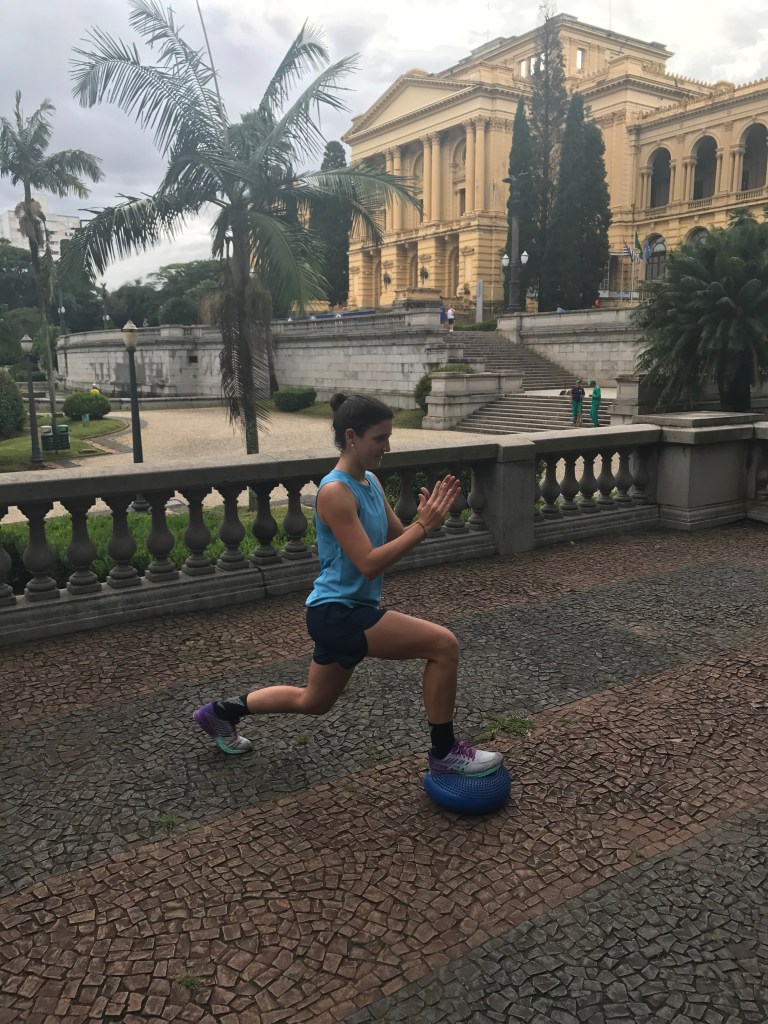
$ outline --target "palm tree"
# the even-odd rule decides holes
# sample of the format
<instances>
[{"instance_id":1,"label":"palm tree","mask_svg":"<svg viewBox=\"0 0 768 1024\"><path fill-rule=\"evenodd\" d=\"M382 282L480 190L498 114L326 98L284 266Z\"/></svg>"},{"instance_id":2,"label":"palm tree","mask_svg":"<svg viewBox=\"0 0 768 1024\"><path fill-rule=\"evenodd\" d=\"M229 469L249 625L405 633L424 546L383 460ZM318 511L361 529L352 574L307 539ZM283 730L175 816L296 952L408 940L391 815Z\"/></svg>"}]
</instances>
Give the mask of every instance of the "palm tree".
<instances>
[{"instance_id":1,"label":"palm tree","mask_svg":"<svg viewBox=\"0 0 768 1024\"><path fill-rule=\"evenodd\" d=\"M47 153L52 133L51 116L56 109L47 98L32 115L25 119L21 106L21 91L16 91L13 119L0 118L0 177L9 177L13 185L22 184L24 197L15 210L21 232L27 238L42 321L42 330L46 351L49 393L53 426L54 447L58 447L55 395L55 370L47 319L47 307L51 299L53 283L53 263L44 213L41 205L33 196L33 189L63 198L72 194L84 199L90 194L82 178L98 183L103 177L97 158L81 150L65 150L51 154Z\"/></svg>"},{"instance_id":2,"label":"palm tree","mask_svg":"<svg viewBox=\"0 0 768 1024\"><path fill-rule=\"evenodd\" d=\"M155 0L129 0L130 25L151 48L156 64L144 63L137 47L115 40L98 28L90 31L90 50L76 50L73 73L75 95L84 107L111 101L153 133L155 146L169 163L155 194L122 198L126 201L96 214L78 234L81 263L92 273L101 273L110 260L149 248L165 237L175 235L189 217L213 207L212 255L222 262L222 289L205 306L222 331L222 384L231 418L244 425L247 451L258 451L259 396L268 394L269 328L272 304L280 308L303 307L327 293L321 273L323 246L310 230L312 209L331 196L347 201L357 235L375 244L380 241L379 225L383 209L397 197L414 203L409 190L390 176L366 167L313 171L297 171L321 151L324 141L316 120L322 110L346 110L339 95L340 83L356 66L353 57L331 64L318 32L305 24L278 66L258 106L235 123L228 119L211 56L185 43L170 11ZM294 89L310 70L320 72L291 100Z\"/></svg>"},{"instance_id":3,"label":"palm tree","mask_svg":"<svg viewBox=\"0 0 768 1024\"><path fill-rule=\"evenodd\" d=\"M740 214L724 229L717 229L703 239L684 246L667 257L665 278L646 284L643 299L633 318L647 346L638 359L638 369L646 374L647 381L659 390L659 407L693 404L707 383L716 382L723 410L746 411L751 405L750 387L768 378L768 224Z\"/></svg>"}]
</instances>

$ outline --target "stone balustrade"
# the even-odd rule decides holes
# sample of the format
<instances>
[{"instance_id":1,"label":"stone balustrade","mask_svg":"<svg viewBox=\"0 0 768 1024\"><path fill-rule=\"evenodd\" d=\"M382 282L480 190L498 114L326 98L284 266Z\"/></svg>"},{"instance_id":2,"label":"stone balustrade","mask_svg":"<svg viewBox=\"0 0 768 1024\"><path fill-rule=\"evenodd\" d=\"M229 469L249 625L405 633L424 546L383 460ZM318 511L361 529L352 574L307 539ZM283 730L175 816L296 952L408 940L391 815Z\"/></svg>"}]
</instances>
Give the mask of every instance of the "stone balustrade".
<instances>
[{"instance_id":1,"label":"stone balustrade","mask_svg":"<svg viewBox=\"0 0 768 1024\"><path fill-rule=\"evenodd\" d=\"M191 611L261 599L291 591L309 591L318 569L317 554L306 541L307 523L302 507L302 491L318 482L335 463L333 456L245 456L235 463L183 462L160 466L145 464L116 470L91 464L75 469L0 475L0 645L161 614ZM617 427L505 436L478 442L459 434L451 447L401 450L389 454L379 475L384 485L395 474L401 479L395 512L404 524L415 516L414 478L421 472L429 485L447 470L462 476L464 487L441 530L418 546L397 569L528 551L541 545L606 533L661 527L688 530L750 518L768 523L768 423L749 415L692 413L648 418L649 422ZM3 546L3 519L11 506L21 511L29 526L29 540L22 558L30 578L21 594L7 583L12 560ZM72 571L62 590L54 577L56 557L45 531L54 503L71 522L71 538L66 554ZM151 523L146 542L147 568L142 575L133 564L137 546L127 515L137 493L149 502ZM112 565L105 580L92 569L97 551L88 531L89 518L97 504L112 521L107 549ZM180 568L169 558L175 541L168 527L168 501L179 494L186 504L190 518L182 539L187 552ZM203 502L215 491L224 514L217 534L224 548L215 562L210 555L211 533L203 514ZM247 531L238 514L238 499L248 487L254 492L257 509L248 554L241 549ZM279 487L288 498L283 527L287 540L282 552L275 548L274 496Z\"/></svg>"},{"instance_id":2,"label":"stone balustrade","mask_svg":"<svg viewBox=\"0 0 768 1024\"><path fill-rule=\"evenodd\" d=\"M492 372L482 372L469 374L452 372L433 372L431 376L432 387L428 400L428 414L422 423L426 429L451 429L481 407L509 395L523 392L523 374L518 371L505 370Z\"/></svg>"}]
</instances>

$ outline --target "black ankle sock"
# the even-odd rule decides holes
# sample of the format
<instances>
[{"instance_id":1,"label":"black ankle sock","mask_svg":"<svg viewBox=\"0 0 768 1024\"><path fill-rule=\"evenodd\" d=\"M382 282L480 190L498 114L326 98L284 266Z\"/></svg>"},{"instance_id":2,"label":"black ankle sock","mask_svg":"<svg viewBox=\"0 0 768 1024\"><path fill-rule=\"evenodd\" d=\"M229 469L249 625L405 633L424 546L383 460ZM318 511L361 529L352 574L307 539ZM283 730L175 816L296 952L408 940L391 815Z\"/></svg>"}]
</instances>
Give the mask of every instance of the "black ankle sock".
<instances>
[{"instance_id":1,"label":"black ankle sock","mask_svg":"<svg viewBox=\"0 0 768 1024\"><path fill-rule=\"evenodd\" d=\"M250 713L247 707L247 694L213 702L215 713L221 718L234 724Z\"/></svg>"},{"instance_id":2,"label":"black ankle sock","mask_svg":"<svg viewBox=\"0 0 768 1024\"><path fill-rule=\"evenodd\" d=\"M440 759L445 757L449 752L455 743L455 739L452 719L450 722L437 724L430 723L432 752L434 756Z\"/></svg>"}]
</instances>

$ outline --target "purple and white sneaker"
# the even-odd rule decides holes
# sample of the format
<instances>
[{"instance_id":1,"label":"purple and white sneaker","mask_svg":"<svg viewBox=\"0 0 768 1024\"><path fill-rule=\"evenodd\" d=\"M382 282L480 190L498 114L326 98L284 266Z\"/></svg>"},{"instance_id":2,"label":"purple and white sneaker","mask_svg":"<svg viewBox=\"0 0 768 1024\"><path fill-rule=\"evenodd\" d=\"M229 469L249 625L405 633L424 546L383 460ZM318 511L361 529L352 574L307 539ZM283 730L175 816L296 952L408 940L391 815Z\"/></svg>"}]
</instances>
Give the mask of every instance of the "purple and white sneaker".
<instances>
[{"instance_id":1,"label":"purple and white sneaker","mask_svg":"<svg viewBox=\"0 0 768 1024\"><path fill-rule=\"evenodd\" d=\"M477 749L471 746L465 741L457 741L446 756L438 759L430 750L428 757L429 769L432 775L449 774L456 774L477 777L491 774L499 768L503 761L503 754L496 752L491 752Z\"/></svg>"},{"instance_id":2,"label":"purple and white sneaker","mask_svg":"<svg viewBox=\"0 0 768 1024\"><path fill-rule=\"evenodd\" d=\"M195 710L192 717L198 726L212 738L221 750L228 754L237 755L244 754L252 749L252 742L239 734L235 725L220 717L215 711L213 701Z\"/></svg>"}]
</instances>

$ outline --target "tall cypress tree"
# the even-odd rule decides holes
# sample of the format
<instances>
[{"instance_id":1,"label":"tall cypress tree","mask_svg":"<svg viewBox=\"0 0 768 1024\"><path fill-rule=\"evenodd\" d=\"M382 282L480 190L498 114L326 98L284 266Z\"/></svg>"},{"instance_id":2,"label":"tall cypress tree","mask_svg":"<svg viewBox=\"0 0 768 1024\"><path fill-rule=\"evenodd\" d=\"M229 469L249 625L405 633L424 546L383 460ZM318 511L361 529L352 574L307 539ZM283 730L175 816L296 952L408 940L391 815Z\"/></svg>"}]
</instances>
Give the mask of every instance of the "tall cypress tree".
<instances>
[{"instance_id":1,"label":"tall cypress tree","mask_svg":"<svg viewBox=\"0 0 768 1024\"><path fill-rule=\"evenodd\" d=\"M349 204L335 198L327 198L313 214L311 224L312 230L318 237L324 248L323 275L328 283L328 299L331 306L343 305L347 300L349 287L348 253L349 247L349 235L352 219ZM321 170L335 169L347 166L346 156L342 145L337 141L331 141L326 144Z\"/></svg>"},{"instance_id":2,"label":"tall cypress tree","mask_svg":"<svg viewBox=\"0 0 768 1024\"><path fill-rule=\"evenodd\" d=\"M533 69L530 111L530 124L533 155L533 172L536 203L535 218L535 231L536 245L531 262L531 280L538 279L539 309L552 308L552 299L549 293L550 282L541 272L541 260L546 247L557 179L557 162L568 102L565 86L564 57L556 22L554 5L548 1L540 7L544 19L536 38L536 56Z\"/></svg>"},{"instance_id":3,"label":"tall cypress tree","mask_svg":"<svg viewBox=\"0 0 768 1024\"><path fill-rule=\"evenodd\" d=\"M521 97L518 103L514 120L512 142L510 152L508 175L519 179L519 252L527 251L531 257L533 252L535 197L532 169L533 158L530 131L525 109L525 100ZM531 277L531 261L520 269L520 293L523 304ZM507 205L508 232L506 250L512 260L518 255L512 252L511 229L511 204L508 198ZM509 304L508 279L504 281L505 305Z\"/></svg>"},{"instance_id":4,"label":"tall cypress tree","mask_svg":"<svg viewBox=\"0 0 768 1024\"><path fill-rule=\"evenodd\" d=\"M581 95L575 94L571 99L561 146L559 179L542 266L542 279L547 280L546 305L540 304L540 309L554 309L558 304L567 309L584 308L594 303L608 258L608 229L610 215L603 157L604 145L599 127L585 122L584 103Z\"/></svg>"}]
</instances>

